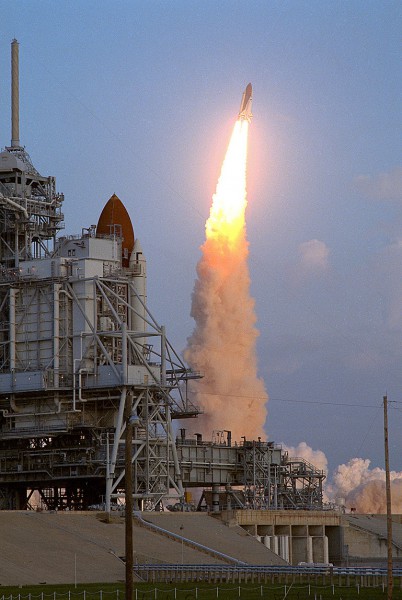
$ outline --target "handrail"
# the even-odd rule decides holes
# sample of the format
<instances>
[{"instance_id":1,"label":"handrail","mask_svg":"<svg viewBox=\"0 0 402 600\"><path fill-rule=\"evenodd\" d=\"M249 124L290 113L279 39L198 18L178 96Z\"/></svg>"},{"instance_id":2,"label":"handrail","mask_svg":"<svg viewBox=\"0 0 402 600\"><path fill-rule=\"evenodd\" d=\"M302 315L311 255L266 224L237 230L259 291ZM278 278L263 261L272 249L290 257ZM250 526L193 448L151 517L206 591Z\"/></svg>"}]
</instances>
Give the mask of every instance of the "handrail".
<instances>
[{"instance_id":1,"label":"handrail","mask_svg":"<svg viewBox=\"0 0 402 600\"><path fill-rule=\"evenodd\" d=\"M252 565L222 565L206 564L202 565L186 564L136 564L133 570L144 571L163 571L167 570L182 572L190 570L200 572L210 571L212 572L243 573L288 574L311 575L332 575L379 576L387 576L387 568L371 567L349 567L313 566L313 565L305 567L298 566ZM402 577L402 568L393 568L393 575L396 577Z\"/></svg>"},{"instance_id":2,"label":"handrail","mask_svg":"<svg viewBox=\"0 0 402 600\"><path fill-rule=\"evenodd\" d=\"M209 553L217 557L222 559L227 560L238 565L247 565L247 563L245 562L218 551L203 545L178 534L176 534L159 526L144 520L140 512L134 511L133 516L148 528L155 530L169 536L178 541L184 542L196 548L200 549Z\"/></svg>"}]
</instances>

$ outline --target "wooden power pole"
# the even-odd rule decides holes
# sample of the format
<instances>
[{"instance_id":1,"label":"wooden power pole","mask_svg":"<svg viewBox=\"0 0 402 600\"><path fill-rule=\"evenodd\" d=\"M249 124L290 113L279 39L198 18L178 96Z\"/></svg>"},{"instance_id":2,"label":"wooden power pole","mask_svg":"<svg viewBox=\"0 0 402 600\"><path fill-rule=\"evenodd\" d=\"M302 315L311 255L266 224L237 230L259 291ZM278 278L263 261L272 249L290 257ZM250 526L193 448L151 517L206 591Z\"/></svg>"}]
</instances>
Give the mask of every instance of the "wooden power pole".
<instances>
[{"instance_id":1,"label":"wooden power pole","mask_svg":"<svg viewBox=\"0 0 402 600\"><path fill-rule=\"evenodd\" d=\"M384 418L384 436L385 458L386 486L386 499L387 521L387 559L388 557L387 566L387 599L392 600L393 590L393 568L392 545L392 520L391 497L390 476L389 459L388 436L388 403L387 396L383 396Z\"/></svg>"}]
</instances>

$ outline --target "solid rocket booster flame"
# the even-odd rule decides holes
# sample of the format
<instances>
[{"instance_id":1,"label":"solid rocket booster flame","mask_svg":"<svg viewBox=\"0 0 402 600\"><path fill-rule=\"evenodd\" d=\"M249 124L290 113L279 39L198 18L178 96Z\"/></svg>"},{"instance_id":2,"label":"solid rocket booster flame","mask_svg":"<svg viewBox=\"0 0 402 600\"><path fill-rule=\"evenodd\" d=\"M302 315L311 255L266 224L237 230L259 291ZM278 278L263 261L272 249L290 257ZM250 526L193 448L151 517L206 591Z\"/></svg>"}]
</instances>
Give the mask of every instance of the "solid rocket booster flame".
<instances>
[{"instance_id":1,"label":"solid rocket booster flame","mask_svg":"<svg viewBox=\"0 0 402 600\"><path fill-rule=\"evenodd\" d=\"M235 245L244 232L245 222L245 211L247 203L246 196L246 171L247 149L248 122L238 120L235 125L221 172L216 191L213 197L213 202L210 212L210 216L206 224L206 235L207 239L225 240L231 246Z\"/></svg>"},{"instance_id":2,"label":"solid rocket booster flame","mask_svg":"<svg viewBox=\"0 0 402 600\"><path fill-rule=\"evenodd\" d=\"M202 248L202 256L197 266L197 274L192 301L192 312L196 325L185 352L185 358L193 369L203 372L204 378L192 386L194 401L205 411L196 427L209 436L213 430L231 430L234 438L240 440L241 435L252 439L264 435L267 395L263 381L258 377L255 344L258 333L255 326L254 302L250 295L250 281L247 261L248 257L248 244L246 236L245 211L247 206L246 183L247 144L249 120L239 115L233 131L206 226L206 240Z\"/></svg>"}]
</instances>

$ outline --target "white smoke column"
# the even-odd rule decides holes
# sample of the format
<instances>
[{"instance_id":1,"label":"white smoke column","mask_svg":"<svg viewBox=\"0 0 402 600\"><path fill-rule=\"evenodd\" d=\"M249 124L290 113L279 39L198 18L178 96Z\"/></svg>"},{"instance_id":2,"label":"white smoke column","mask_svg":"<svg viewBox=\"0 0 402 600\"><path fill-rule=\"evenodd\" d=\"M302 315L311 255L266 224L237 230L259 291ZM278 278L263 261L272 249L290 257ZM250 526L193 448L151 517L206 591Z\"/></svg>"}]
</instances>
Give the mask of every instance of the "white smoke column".
<instances>
[{"instance_id":1,"label":"white smoke column","mask_svg":"<svg viewBox=\"0 0 402 600\"><path fill-rule=\"evenodd\" d=\"M197 279L193 290L191 314L196 324L184 354L186 360L192 369L203 373L204 379L194 382L191 389L192 399L205 413L197 420L197 429L209 438L214 430L231 430L234 440L239 440L243 436L253 439L264 436L267 395L263 381L257 376L256 339L258 334L253 300L250 295L250 279L248 265L248 244L246 236L245 211L247 206L246 185L246 173L248 122L240 119L235 125L227 152L206 226L206 240L202 247L202 256L197 266Z\"/></svg>"}]
</instances>

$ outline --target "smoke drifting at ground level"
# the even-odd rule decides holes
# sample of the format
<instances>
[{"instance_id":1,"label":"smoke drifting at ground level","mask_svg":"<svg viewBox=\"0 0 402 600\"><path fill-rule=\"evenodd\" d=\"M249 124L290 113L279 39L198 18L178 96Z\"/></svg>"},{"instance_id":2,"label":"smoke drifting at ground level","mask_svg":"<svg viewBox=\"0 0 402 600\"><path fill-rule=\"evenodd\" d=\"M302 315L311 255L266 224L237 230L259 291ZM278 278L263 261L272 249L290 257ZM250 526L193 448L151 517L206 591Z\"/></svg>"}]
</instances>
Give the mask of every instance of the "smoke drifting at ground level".
<instances>
[{"instance_id":1,"label":"smoke drifting at ground level","mask_svg":"<svg viewBox=\"0 0 402 600\"><path fill-rule=\"evenodd\" d=\"M327 474L328 478L324 485L324 500L344 507L347 512L352 510L358 513L386 514L385 470L378 467L370 468L370 459L354 458L346 463L339 465L331 475ZM319 469L327 471L327 460L325 454L320 450L314 450L303 441L296 447L288 447L284 445L284 449L288 451L290 456L298 456L310 462ZM392 513L402 513L402 472L390 472L391 483Z\"/></svg>"}]
</instances>

